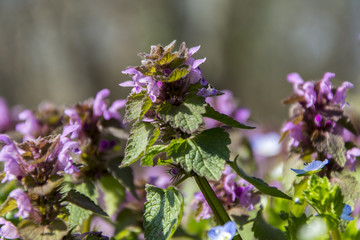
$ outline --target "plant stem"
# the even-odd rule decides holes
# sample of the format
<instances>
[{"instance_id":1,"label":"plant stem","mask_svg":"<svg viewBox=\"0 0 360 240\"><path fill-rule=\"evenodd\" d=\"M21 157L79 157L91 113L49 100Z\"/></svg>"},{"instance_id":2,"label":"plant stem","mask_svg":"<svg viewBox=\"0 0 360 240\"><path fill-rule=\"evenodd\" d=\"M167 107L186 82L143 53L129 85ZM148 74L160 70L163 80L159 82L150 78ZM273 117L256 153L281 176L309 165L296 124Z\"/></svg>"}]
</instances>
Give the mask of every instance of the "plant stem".
<instances>
[{"instance_id":1,"label":"plant stem","mask_svg":"<svg viewBox=\"0 0 360 240\"><path fill-rule=\"evenodd\" d=\"M333 229L330 231L332 240L341 240L340 232L339 232L338 228L334 228L336 229Z\"/></svg>"},{"instance_id":2,"label":"plant stem","mask_svg":"<svg viewBox=\"0 0 360 240\"><path fill-rule=\"evenodd\" d=\"M231 221L231 220L226 211L218 199L216 195L207 180L203 177L201 177L195 174L194 177L196 181L196 182L204 196L206 200L213 212L218 223L222 225L223 225L229 221ZM234 236L233 240L242 240L242 239L239 233L238 235Z\"/></svg>"}]
</instances>

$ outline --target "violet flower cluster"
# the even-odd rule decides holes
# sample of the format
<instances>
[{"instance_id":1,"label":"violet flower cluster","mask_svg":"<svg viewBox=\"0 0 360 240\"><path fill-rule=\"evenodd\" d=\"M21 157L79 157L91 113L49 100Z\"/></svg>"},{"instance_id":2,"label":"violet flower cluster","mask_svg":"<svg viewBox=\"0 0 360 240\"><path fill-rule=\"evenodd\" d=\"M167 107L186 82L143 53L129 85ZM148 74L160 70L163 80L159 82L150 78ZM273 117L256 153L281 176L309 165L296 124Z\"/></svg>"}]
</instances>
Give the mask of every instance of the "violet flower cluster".
<instances>
[{"instance_id":1,"label":"violet flower cluster","mask_svg":"<svg viewBox=\"0 0 360 240\"><path fill-rule=\"evenodd\" d=\"M132 87L131 92L138 94L143 91L147 94L153 103L160 102L168 100L172 103L180 104L184 100L183 98L190 86L197 83L200 85L197 94L204 97L219 95L219 91L211 87L203 77L199 66L205 62L206 58L200 59L195 59L191 56L196 53L200 48L199 46L187 49L185 43L182 43L178 51L173 53L171 52L175 45L176 41L173 42L163 48L161 45L151 46L151 50L150 54L138 54L143 58L141 66L135 67L130 67L122 72L132 76L132 80L126 81L118 85L125 87Z\"/></svg>"},{"instance_id":2,"label":"violet flower cluster","mask_svg":"<svg viewBox=\"0 0 360 240\"><path fill-rule=\"evenodd\" d=\"M232 171L231 167L227 166L226 167L220 180L216 182L211 181L210 183L212 187L218 198L225 208L225 209L230 210L236 208L241 208L243 211L245 213L253 210L255 205L260 202L260 197L257 193L253 186L243 179L238 180L238 176ZM213 215L212 211L205 198L201 192L197 192L194 196L192 206L198 209L196 216L197 222L201 219L209 219Z\"/></svg>"},{"instance_id":3,"label":"violet flower cluster","mask_svg":"<svg viewBox=\"0 0 360 240\"><path fill-rule=\"evenodd\" d=\"M326 72L321 80L317 81L305 81L296 73L292 73L288 75L288 81L293 84L294 94L283 102L286 104L293 104L290 113L290 120L286 122L281 130L283 134L282 139L287 135L291 136L289 144L291 151L299 153L302 156L309 155L313 153L317 154L316 158L322 160L328 158L331 167L335 162L330 160L336 156L332 156L336 151L327 142L338 142L338 146L344 145L343 139L349 130L355 132L349 122L348 118L344 113L343 109L346 105L346 92L353 87L353 84L345 81L339 86L335 88L332 84L331 79L335 77L335 73ZM356 156L360 156L360 149L353 144L353 148L346 149L345 155L348 163L354 168ZM342 167L344 165L337 163Z\"/></svg>"}]
</instances>

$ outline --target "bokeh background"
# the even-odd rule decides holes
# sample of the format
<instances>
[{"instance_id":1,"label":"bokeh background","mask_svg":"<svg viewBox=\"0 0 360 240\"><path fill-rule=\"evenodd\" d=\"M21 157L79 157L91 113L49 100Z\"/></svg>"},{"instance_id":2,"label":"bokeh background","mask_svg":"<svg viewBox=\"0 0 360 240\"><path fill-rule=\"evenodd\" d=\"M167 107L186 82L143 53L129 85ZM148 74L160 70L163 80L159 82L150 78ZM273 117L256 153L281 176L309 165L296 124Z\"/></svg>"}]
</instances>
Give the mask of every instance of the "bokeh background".
<instances>
[{"instance_id":1,"label":"bokeh background","mask_svg":"<svg viewBox=\"0 0 360 240\"><path fill-rule=\"evenodd\" d=\"M195 58L207 57L207 61L201 66L205 78L218 89L231 89L241 105L250 108L253 118L261 124L279 127L286 117L288 107L281 105L281 100L289 96L293 88L286 80L286 75L291 72L299 72L304 79L320 79L327 70L336 73L336 85L345 80L355 83L355 88L349 91L350 94L359 94L360 72L360 1L356 0L299 0L295 1L279 0L275 1L233 0L98 0L43 0L0 0L0 96L4 97L11 106L21 104L28 108L34 109L41 101L46 100L59 104L72 104L94 96L101 88L109 88L113 94L109 97L113 100L126 97L130 89L121 88L117 85L129 78L120 72L128 66L140 65L139 52L149 52L150 45L157 44L166 45L175 39L186 42L188 46L202 45Z\"/></svg>"}]
</instances>

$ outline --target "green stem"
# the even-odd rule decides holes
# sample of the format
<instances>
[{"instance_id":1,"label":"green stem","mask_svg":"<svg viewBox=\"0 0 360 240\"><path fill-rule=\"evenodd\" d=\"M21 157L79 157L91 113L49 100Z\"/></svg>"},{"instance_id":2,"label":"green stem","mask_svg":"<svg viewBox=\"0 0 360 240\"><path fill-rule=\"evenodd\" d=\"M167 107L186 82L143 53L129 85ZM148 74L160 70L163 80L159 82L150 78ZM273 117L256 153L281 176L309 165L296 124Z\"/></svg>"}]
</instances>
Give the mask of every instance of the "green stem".
<instances>
[{"instance_id":1,"label":"green stem","mask_svg":"<svg viewBox=\"0 0 360 240\"><path fill-rule=\"evenodd\" d=\"M341 238L340 233L338 228L334 228L336 229L333 229L330 231L332 240L341 240Z\"/></svg>"},{"instance_id":2,"label":"green stem","mask_svg":"<svg viewBox=\"0 0 360 240\"><path fill-rule=\"evenodd\" d=\"M222 225L223 225L229 221L231 221L231 220L226 211L218 199L207 180L203 177L201 177L195 174L194 177L196 181L196 182L204 196L206 200L213 212L218 223ZM234 236L233 240L242 240L242 239L239 233L238 235Z\"/></svg>"}]
</instances>

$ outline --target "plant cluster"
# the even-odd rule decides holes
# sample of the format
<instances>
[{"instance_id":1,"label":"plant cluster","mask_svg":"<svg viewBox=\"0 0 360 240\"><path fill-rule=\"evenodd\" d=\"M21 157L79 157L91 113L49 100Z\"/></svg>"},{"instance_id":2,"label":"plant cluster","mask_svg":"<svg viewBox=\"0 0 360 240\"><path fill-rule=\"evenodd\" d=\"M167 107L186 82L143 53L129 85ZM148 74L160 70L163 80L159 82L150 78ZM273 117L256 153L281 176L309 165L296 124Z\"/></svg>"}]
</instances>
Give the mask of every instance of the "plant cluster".
<instances>
[{"instance_id":1,"label":"plant cluster","mask_svg":"<svg viewBox=\"0 0 360 240\"><path fill-rule=\"evenodd\" d=\"M100 90L95 97L74 105L58 107L50 103L43 103L34 111L17 107L11 109L0 98L0 161L2 165L0 192L0 236L4 239L82 240L124 239L203 239L207 237L211 240L240 239L356 239L360 237L357 212L359 208L359 176L355 175L360 153L357 125L351 121L357 113L345 114L346 92L354 86L348 81L337 87L332 85L333 73L326 73L320 81L305 81L296 73L288 74L288 81L293 84L294 93L283 102L291 105L289 118L281 130L281 136L274 131L255 124L250 117L250 109L239 108L230 90L219 91L206 81L200 68L207 58L195 59L194 55L201 47L187 48L183 42L176 52L174 41L165 47L159 45L151 46L151 53L140 53L141 64L122 71L132 79L119 84L123 87L131 87L131 92L126 100L109 101L110 90ZM279 144L288 139L287 149ZM124 118L120 114L121 108L125 108Z\"/></svg>"}]
</instances>

